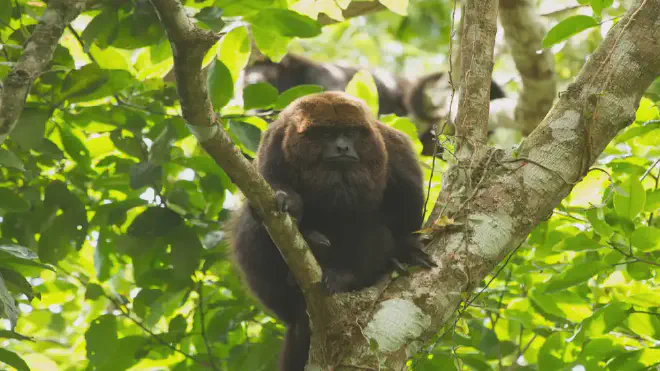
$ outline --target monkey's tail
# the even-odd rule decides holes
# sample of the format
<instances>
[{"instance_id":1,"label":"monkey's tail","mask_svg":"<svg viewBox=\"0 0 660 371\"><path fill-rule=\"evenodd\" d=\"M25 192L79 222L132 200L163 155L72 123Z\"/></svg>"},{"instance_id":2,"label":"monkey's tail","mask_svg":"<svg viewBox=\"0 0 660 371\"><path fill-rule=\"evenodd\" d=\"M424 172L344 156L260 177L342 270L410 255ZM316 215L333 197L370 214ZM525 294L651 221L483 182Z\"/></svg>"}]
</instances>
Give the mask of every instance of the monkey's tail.
<instances>
[{"instance_id":1,"label":"monkey's tail","mask_svg":"<svg viewBox=\"0 0 660 371\"><path fill-rule=\"evenodd\" d=\"M295 322L290 323L284 338L284 342L280 354L280 360L279 371L303 371L308 359L311 334L308 317L306 313L304 315L297 318Z\"/></svg>"}]
</instances>

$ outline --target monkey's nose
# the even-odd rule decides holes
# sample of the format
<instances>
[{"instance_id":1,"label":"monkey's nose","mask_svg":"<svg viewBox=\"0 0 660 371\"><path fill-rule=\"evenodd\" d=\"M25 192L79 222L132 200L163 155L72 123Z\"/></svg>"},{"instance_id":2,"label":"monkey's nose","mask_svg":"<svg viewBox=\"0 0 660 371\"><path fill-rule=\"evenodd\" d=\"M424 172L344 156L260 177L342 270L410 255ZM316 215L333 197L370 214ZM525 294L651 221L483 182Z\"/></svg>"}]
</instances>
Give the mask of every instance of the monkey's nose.
<instances>
[{"instance_id":1,"label":"monkey's nose","mask_svg":"<svg viewBox=\"0 0 660 371\"><path fill-rule=\"evenodd\" d=\"M345 145L339 145L338 143L337 148L337 152L341 154L344 154L348 152L349 150L349 146Z\"/></svg>"}]
</instances>

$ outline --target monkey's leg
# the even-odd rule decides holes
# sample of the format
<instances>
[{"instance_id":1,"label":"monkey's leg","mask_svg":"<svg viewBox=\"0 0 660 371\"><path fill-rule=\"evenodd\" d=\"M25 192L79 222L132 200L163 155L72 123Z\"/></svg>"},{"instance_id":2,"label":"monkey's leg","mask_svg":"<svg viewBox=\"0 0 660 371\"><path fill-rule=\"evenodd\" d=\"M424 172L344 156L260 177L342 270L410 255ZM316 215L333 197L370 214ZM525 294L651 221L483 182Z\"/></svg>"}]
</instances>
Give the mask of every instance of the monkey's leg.
<instances>
[{"instance_id":1,"label":"monkey's leg","mask_svg":"<svg viewBox=\"0 0 660 371\"><path fill-rule=\"evenodd\" d=\"M405 263L414 266L421 266L429 269L437 266L437 265L428 254L423 251L423 244L416 235L411 235L397 242L398 252L397 256L391 260L397 269L402 269L401 263Z\"/></svg>"}]
</instances>

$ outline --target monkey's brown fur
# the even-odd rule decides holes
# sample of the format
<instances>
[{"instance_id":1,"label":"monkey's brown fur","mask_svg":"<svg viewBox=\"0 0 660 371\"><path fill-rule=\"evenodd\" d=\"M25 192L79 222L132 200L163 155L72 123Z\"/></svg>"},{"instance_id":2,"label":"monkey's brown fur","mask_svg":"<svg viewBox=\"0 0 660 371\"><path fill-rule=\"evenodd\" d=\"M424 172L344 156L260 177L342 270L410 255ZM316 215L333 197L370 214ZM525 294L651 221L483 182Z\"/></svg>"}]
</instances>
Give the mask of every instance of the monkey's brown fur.
<instances>
[{"instance_id":1,"label":"monkey's brown fur","mask_svg":"<svg viewBox=\"0 0 660 371\"><path fill-rule=\"evenodd\" d=\"M393 268L392 260L434 265L420 249L421 245L413 232L421 227L424 195L421 169L407 135L377 121L361 101L342 92L327 92L299 98L286 108L264 134L257 155L257 169L277 193L279 209L293 214L323 271L324 281L330 292L357 290L372 285ZM256 214L248 204L241 209L233 229L233 244L236 260L254 294L288 326L280 361L280 371L302 371L308 357L310 331L304 301L297 284L289 278L290 271ZM341 137L351 135L351 145L360 161L337 167L325 155L324 149L337 143L327 134L329 130Z\"/></svg>"}]
</instances>

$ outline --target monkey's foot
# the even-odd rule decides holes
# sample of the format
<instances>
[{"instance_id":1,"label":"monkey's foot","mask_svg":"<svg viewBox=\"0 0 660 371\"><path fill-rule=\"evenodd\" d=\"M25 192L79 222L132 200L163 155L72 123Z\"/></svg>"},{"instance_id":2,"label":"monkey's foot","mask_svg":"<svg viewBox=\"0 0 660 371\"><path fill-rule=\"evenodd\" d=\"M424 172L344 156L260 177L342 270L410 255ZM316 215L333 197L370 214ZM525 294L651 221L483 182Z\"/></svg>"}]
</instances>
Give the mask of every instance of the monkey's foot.
<instances>
[{"instance_id":1,"label":"monkey's foot","mask_svg":"<svg viewBox=\"0 0 660 371\"><path fill-rule=\"evenodd\" d=\"M341 292L346 292L351 291L357 279L356 276L351 273L345 272L339 272L331 270L327 270L323 272L322 282L328 290L329 294L333 294Z\"/></svg>"},{"instance_id":2,"label":"monkey's foot","mask_svg":"<svg viewBox=\"0 0 660 371\"><path fill-rule=\"evenodd\" d=\"M320 232L314 230L302 234L308 243L315 254L323 254L327 253L331 245L330 241L325 235Z\"/></svg>"},{"instance_id":3,"label":"monkey's foot","mask_svg":"<svg viewBox=\"0 0 660 371\"><path fill-rule=\"evenodd\" d=\"M296 219L298 224L302 218L303 210L303 204L301 196L293 192L289 193L282 190L277 190L275 196L276 199L278 210L283 213L286 212Z\"/></svg>"}]
</instances>

